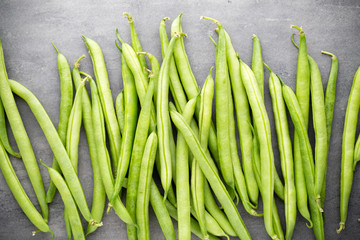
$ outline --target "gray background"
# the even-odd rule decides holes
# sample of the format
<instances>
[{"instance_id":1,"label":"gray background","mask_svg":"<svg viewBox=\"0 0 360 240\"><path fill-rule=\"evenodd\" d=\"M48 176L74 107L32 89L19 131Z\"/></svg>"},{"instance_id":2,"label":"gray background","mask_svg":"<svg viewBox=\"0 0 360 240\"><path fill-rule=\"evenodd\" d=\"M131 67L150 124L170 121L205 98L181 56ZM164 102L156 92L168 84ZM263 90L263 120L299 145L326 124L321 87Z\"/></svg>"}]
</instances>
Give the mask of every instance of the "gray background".
<instances>
[{"instance_id":1,"label":"gray background","mask_svg":"<svg viewBox=\"0 0 360 240\"><path fill-rule=\"evenodd\" d=\"M325 208L325 234L327 239L347 239L360 237L360 228L357 219L360 215L358 201L360 194L359 175L357 170L354 176L354 183L349 205L349 212L345 230L338 236L335 231L339 221L339 200L341 156L341 139L346 106L354 74L360 62L360 2L355 0L305 1L238 1L199 1L193 2L188 0L176 1L157 0L135 1L36 1L0 0L0 31L9 78L19 81L31 90L43 104L53 122L57 126L59 115L60 92L55 49L52 48L51 41L66 56L71 66L80 55L86 54L87 58L82 61L81 70L93 74L91 62L81 36L83 34L97 41L102 48L106 63L114 99L122 88L120 66L120 55L114 44L116 27L127 42L131 42L128 21L122 17L122 12L127 11L133 16L144 50L152 53L161 61L161 51L158 33L159 23L163 17L168 16L173 20L180 12L184 13L182 20L183 31L189 35L184 44L195 76L201 87L214 61L215 50L207 34L217 35L213 32L215 25L198 18L202 15L210 16L220 20L232 38L232 42L244 61L250 64L252 49L251 34L257 34L261 41L264 61L294 89L297 60L297 51L292 45L289 37L294 31L289 28L290 24L295 24L303 27L307 37L308 51L318 63L325 84L327 80L331 62L329 57L320 54L320 50L326 50L336 54L340 62L333 127L329 156L326 201ZM8 188L1 173L0 176L0 239L49 239L51 235L40 233L31 238L31 233L35 228L22 212ZM18 106L33 146L36 157L51 165L53 155L40 128L25 103L17 98ZM91 205L92 187L92 174L85 134L82 130L79 153L79 173L89 205ZM88 237L88 239L126 239L126 226L112 213L103 217L104 226ZM56 235L56 239L65 239L66 235L63 217L63 204L58 193L50 207L50 226ZM239 203L238 208L253 239L269 239L265 231L262 218L250 217ZM30 198L39 210L37 202L21 160L11 158L16 172ZM270 98L267 85L268 71L265 75L265 101L272 127L273 145L277 169L280 175L280 166ZM314 239L312 231L307 228L304 220L299 213L293 239ZM161 230L151 209L150 221L151 235L154 239L163 239ZM40 167L46 189L49 183L49 177L44 167ZM276 200L284 227L285 227L283 203ZM310 128L309 134L313 145L313 132ZM167 27L169 32L170 22Z\"/></svg>"}]
</instances>

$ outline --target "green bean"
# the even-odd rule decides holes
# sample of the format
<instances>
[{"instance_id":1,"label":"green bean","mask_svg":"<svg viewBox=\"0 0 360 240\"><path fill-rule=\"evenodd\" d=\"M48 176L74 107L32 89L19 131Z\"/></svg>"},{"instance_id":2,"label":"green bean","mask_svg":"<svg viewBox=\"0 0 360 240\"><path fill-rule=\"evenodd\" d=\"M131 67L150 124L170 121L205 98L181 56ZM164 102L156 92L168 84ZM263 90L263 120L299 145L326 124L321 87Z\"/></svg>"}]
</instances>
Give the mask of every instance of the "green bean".
<instances>
[{"instance_id":1,"label":"green bean","mask_svg":"<svg viewBox=\"0 0 360 240\"><path fill-rule=\"evenodd\" d=\"M229 70L231 86L232 88L237 119L241 150L244 174L242 174L241 166L236 161L234 165L234 170L235 184L236 186L244 207L249 214L255 214L250 203L249 199L257 206L259 190L257 185L252 167L252 156L251 152L252 144L252 135L250 127L248 123L251 122L249 105L244 86L241 79L240 68L240 64L238 60L233 46L230 37L225 30L226 40L226 53Z\"/></svg>"},{"instance_id":2,"label":"green bean","mask_svg":"<svg viewBox=\"0 0 360 240\"><path fill-rule=\"evenodd\" d=\"M41 208L42 214L46 223L48 220L48 213L49 215L48 206L46 200L45 192L43 183L37 162L29 139L27 134L22 120L17 107L13 94L10 87L6 70L4 57L1 40L0 41L0 92L1 100L3 104L11 128L16 142L18 146L24 164L35 193Z\"/></svg>"},{"instance_id":3,"label":"green bean","mask_svg":"<svg viewBox=\"0 0 360 240\"><path fill-rule=\"evenodd\" d=\"M283 95L285 102L290 114L296 133L299 138L299 143L301 152L302 160L302 164L304 172L306 182L306 186L309 200L309 204L311 213L311 218L313 225L313 229L316 239L324 239L324 235L323 220L322 215L315 200L315 195L313 159L312 151L307 132L305 121L303 117L301 108L296 96L289 86L283 85L282 88Z\"/></svg>"},{"instance_id":4,"label":"green bean","mask_svg":"<svg viewBox=\"0 0 360 240\"><path fill-rule=\"evenodd\" d=\"M216 50L215 67L216 65L215 90L216 121L217 135L217 139L219 154L220 170L223 176L225 182L230 188L234 189L234 178L230 144L229 127L229 108L228 89L229 79L228 68L226 58L226 36L221 24L217 21L207 17L201 17L215 22L219 29L219 37L218 44Z\"/></svg>"},{"instance_id":5,"label":"green bean","mask_svg":"<svg viewBox=\"0 0 360 240\"><path fill-rule=\"evenodd\" d=\"M311 74L311 95L312 111L317 114L313 114L313 121L315 136L315 196L319 206L321 212L322 210L320 201L321 197L320 195L322 190L326 173L327 159L328 148L327 141L327 136L326 119L324 97L323 86L321 80L321 75L318 67L314 59L308 55L309 62Z\"/></svg>"},{"instance_id":6,"label":"green bean","mask_svg":"<svg viewBox=\"0 0 360 240\"><path fill-rule=\"evenodd\" d=\"M261 46L259 38L254 34L253 34L252 38L253 42L253 46L252 65L252 71L253 71L259 87L261 94L263 97L264 99L264 70L262 57Z\"/></svg>"},{"instance_id":7,"label":"green bean","mask_svg":"<svg viewBox=\"0 0 360 240\"><path fill-rule=\"evenodd\" d=\"M203 149L207 149L208 143L209 134L211 123L212 108L212 104L214 93L214 81L211 74L213 69L211 68L204 84L203 88L201 92L200 110L199 119L199 140ZM207 228L205 224L205 196L204 189L205 181L203 174L199 165L195 157L192 161L191 176L191 190L193 202L194 209L202 232L204 236L204 238L208 238Z\"/></svg>"},{"instance_id":8,"label":"green bean","mask_svg":"<svg viewBox=\"0 0 360 240\"><path fill-rule=\"evenodd\" d=\"M43 131L44 134L59 164L63 174L66 182L77 205L85 220L94 225L98 224L93 218L90 212L86 201L85 196L78 177L72 165L68 155L64 146L61 141L53 124L45 110L42 105L36 97L25 87L21 84L13 80L9 80L9 84L13 93L14 93L24 100L29 106L34 115Z\"/></svg>"},{"instance_id":9,"label":"green bean","mask_svg":"<svg viewBox=\"0 0 360 240\"><path fill-rule=\"evenodd\" d=\"M359 67L354 77L354 78L349 98L346 112L345 119L343 134L342 150L341 169L340 210L340 214L341 220L337 232L340 233L345 227L345 223L347 218L348 206L349 199L351 191L353 178L354 162L354 147L355 141L356 127L358 119L358 114L360 106L360 67Z\"/></svg>"},{"instance_id":10,"label":"green bean","mask_svg":"<svg viewBox=\"0 0 360 240\"><path fill-rule=\"evenodd\" d=\"M78 213L77 208L70 191L65 181L59 173L55 170L43 164L47 169L49 173L51 179L54 183L57 188L58 189L64 203L65 209L67 209L68 213L68 217L71 225L71 229L74 237L74 240L81 239L85 239L84 231L83 230L82 225L79 214Z\"/></svg>"},{"instance_id":11,"label":"green bean","mask_svg":"<svg viewBox=\"0 0 360 240\"><path fill-rule=\"evenodd\" d=\"M174 58L175 57L171 56L170 65L169 76L170 74L170 90L174 100L176 106L178 110L178 111L182 113L185 106L187 102L185 94L181 83L179 77L176 67ZM161 42L162 56L164 59L168 48L169 42L165 26L165 21L169 19L168 17L164 17L160 23L159 32Z\"/></svg>"},{"instance_id":12,"label":"green bean","mask_svg":"<svg viewBox=\"0 0 360 240\"><path fill-rule=\"evenodd\" d=\"M241 70L241 77L243 81L252 111L260 144L261 165L262 199L263 197L264 220L266 229L268 233L273 239L277 238L273 228L272 213L274 197L274 157L272 147L270 125L269 120L261 94L254 75L252 71L245 63L240 60Z\"/></svg>"},{"instance_id":13,"label":"green bean","mask_svg":"<svg viewBox=\"0 0 360 240\"><path fill-rule=\"evenodd\" d=\"M200 227L198 223L195 219L191 218L190 219L191 225L190 223L191 230L195 235L202 239L204 238L204 237L201 232ZM169 213L171 217L178 221L177 211L176 207L171 204L168 200L165 200L165 204ZM218 238L217 237L212 235L213 234L209 234L209 240L218 240Z\"/></svg>"},{"instance_id":14,"label":"green bean","mask_svg":"<svg viewBox=\"0 0 360 240\"><path fill-rule=\"evenodd\" d=\"M131 36L131 40L132 46L136 53L137 52L141 52L143 51L138 35L134 25L134 21L132 16L129 15L129 13L125 12L123 14L125 18L127 18L130 25ZM136 56L138 57L142 70L145 76L147 75L147 69L146 71L147 66L145 58L145 56L141 55Z\"/></svg>"},{"instance_id":15,"label":"green bean","mask_svg":"<svg viewBox=\"0 0 360 240\"><path fill-rule=\"evenodd\" d=\"M131 72L133 75L135 82L137 94L140 102L140 105L143 106L147 88L148 88L148 84L147 77L142 70L141 67L140 63L137 57L137 55L133 48L128 44L123 41L119 34L118 30L116 30L117 37L119 41L120 41L122 45L122 50L121 48L122 53L124 56L128 66L130 68ZM150 106L153 108L151 114L152 114L151 123L150 127L151 131L155 131L156 127L156 115L154 110L155 110L154 106ZM115 42L119 49L120 51L120 47L117 44L117 42Z\"/></svg>"},{"instance_id":16,"label":"green bean","mask_svg":"<svg viewBox=\"0 0 360 240\"><path fill-rule=\"evenodd\" d=\"M176 42L182 35L181 33L177 33L171 40L168 47L167 52L164 59L160 70L159 77L158 89L157 110L157 129L159 140L160 170L160 177L163 188L165 192L164 194L164 198L167 198L167 193L170 187L172 179L171 152L170 153L169 134L170 129L169 122L168 102L169 80L169 75L170 61L174 48Z\"/></svg>"},{"instance_id":17,"label":"green bean","mask_svg":"<svg viewBox=\"0 0 360 240\"><path fill-rule=\"evenodd\" d=\"M235 206L219 176L214 168L210 163L211 160L208 158L204 149L202 149L201 145L194 132L193 131L180 114L174 111L169 111L173 122L178 129L183 135L192 153L197 160L203 172L215 194L220 203L223 207L228 218L238 237L242 239L251 239L251 238Z\"/></svg>"},{"instance_id":18,"label":"green bean","mask_svg":"<svg viewBox=\"0 0 360 240\"><path fill-rule=\"evenodd\" d=\"M337 57L333 54L328 52L322 51L323 54L326 54L332 56L332 62L331 69L325 95L325 106L327 135L327 139L328 147L330 146L331 131L332 127L333 115L335 100L336 86L338 70L338 61ZM325 195L326 185L326 174L324 178L324 183L322 188L321 197L321 203L322 209L324 206ZM327 165L325 171L326 173L327 171Z\"/></svg>"},{"instance_id":19,"label":"green bean","mask_svg":"<svg viewBox=\"0 0 360 240\"><path fill-rule=\"evenodd\" d=\"M112 196L114 189L114 181L111 169L110 157L106 147L105 131L104 124L104 117L100 103L100 99L98 94L97 87L94 81L90 79L91 92L92 98L92 115L94 138L95 138L97 154L98 165L100 168L101 177L108 199ZM119 217L126 223L132 225L134 224L134 221L130 215L121 201L118 195L112 206Z\"/></svg>"},{"instance_id":20,"label":"green bean","mask_svg":"<svg viewBox=\"0 0 360 240\"><path fill-rule=\"evenodd\" d=\"M155 159L157 148L157 137L155 131L149 135L146 143L143 154L141 166L140 173L141 178L139 178L137 199L136 208L137 209L136 214L136 220L138 227L138 232L137 234L139 239L150 239L149 220L149 215L148 210L150 194L150 186L152 179L152 175Z\"/></svg>"},{"instance_id":21,"label":"green bean","mask_svg":"<svg viewBox=\"0 0 360 240\"><path fill-rule=\"evenodd\" d=\"M125 177L128 170L131 154L136 127L137 120L138 116L138 110L137 95L133 76L128 66L123 54L121 54L122 73L124 85L124 94L125 116L124 130L121 148L116 173L114 191L110 200L110 204L112 205L114 201L118 196L122 188L122 183Z\"/></svg>"},{"instance_id":22,"label":"green bean","mask_svg":"<svg viewBox=\"0 0 360 240\"><path fill-rule=\"evenodd\" d=\"M296 208L296 192L294 180L294 174L293 159L291 139L290 139L288 123L286 113L286 109L282 94L282 88L278 76L274 73L268 68L270 72L269 85L270 94L271 96L273 109L275 126L278 140L278 145L280 156L282 172L284 177L285 183L285 209L286 231L286 239L291 240L294 229L296 220L297 209Z\"/></svg>"},{"instance_id":23,"label":"green bean","mask_svg":"<svg viewBox=\"0 0 360 240\"><path fill-rule=\"evenodd\" d=\"M138 186L142 156L149 130L150 121L151 115L151 109L152 99L154 92L154 80L150 79L149 85L147 91L145 98L145 102L140 112L136 130L134 140L130 163L130 166L128 176L128 185L126 197L126 207L130 215L134 219L136 219L136 203ZM129 239L137 239L137 231L135 226L127 225L127 231Z\"/></svg>"},{"instance_id":24,"label":"green bean","mask_svg":"<svg viewBox=\"0 0 360 240\"><path fill-rule=\"evenodd\" d=\"M79 147L80 131L82 121L82 100L83 92L85 87L84 86L86 79L81 81L77 89L72 109L69 117L65 145L66 150L76 174L78 174L78 151ZM66 229L68 234L68 239L71 239L71 229L70 218L69 213L67 208L65 206L64 213Z\"/></svg>"},{"instance_id":25,"label":"green bean","mask_svg":"<svg viewBox=\"0 0 360 240\"><path fill-rule=\"evenodd\" d=\"M98 81L99 95L105 119L107 134L109 138L110 151L111 155L112 163L112 168L115 172L118 162L118 159L120 154L121 142L121 136L119 128L117 121L111 92L110 88L109 81L104 59L103 54L99 45L93 40L84 36L82 36L89 51L90 56L92 60L95 78Z\"/></svg>"},{"instance_id":26,"label":"green bean","mask_svg":"<svg viewBox=\"0 0 360 240\"><path fill-rule=\"evenodd\" d=\"M43 218L38 211L34 206L28 197L21 184L12 166L9 158L1 142L0 145L0 167L3 174L5 180L15 199L25 214L28 218L40 231L44 232L48 232L55 236L51 230ZM32 233L34 235L37 231Z\"/></svg>"},{"instance_id":27,"label":"green bean","mask_svg":"<svg viewBox=\"0 0 360 240\"><path fill-rule=\"evenodd\" d=\"M70 69L69 65L65 56L58 51L58 50L53 43L53 46L57 53L58 68L60 80L60 89L61 93L60 104L60 114L58 126L58 133L61 140L65 146L66 141L66 137L69 118L73 103L73 88ZM50 184L46 195L46 199L47 203L51 203L55 195L56 191L55 185L50 180ZM57 161L54 156L53 160L52 167L53 168L61 173L61 170ZM84 57L80 57L77 62L78 62Z\"/></svg>"},{"instance_id":28,"label":"green bean","mask_svg":"<svg viewBox=\"0 0 360 240\"><path fill-rule=\"evenodd\" d=\"M118 95L116 98L115 104L115 108L118 122L120 131L120 132L123 136L124 129L125 117L125 113L124 96L124 90L122 90Z\"/></svg>"},{"instance_id":29,"label":"green bean","mask_svg":"<svg viewBox=\"0 0 360 240\"><path fill-rule=\"evenodd\" d=\"M176 191L178 206L178 210L177 214L178 218L178 235L179 239L191 239L190 230L190 201L189 168L189 150L184 138L180 132L177 134L176 157L176 175L178 176L176 179ZM189 124L194 114L196 104L196 98L193 98L186 104L183 113L185 119Z\"/></svg>"},{"instance_id":30,"label":"green bean","mask_svg":"<svg viewBox=\"0 0 360 240\"><path fill-rule=\"evenodd\" d=\"M305 34L302 29L295 26L290 26L299 30L300 40L300 44L297 67L296 80L296 95L304 118L305 128L308 128L309 111L310 91L310 69L307 56L307 50ZM308 207L307 197L308 195L306 188L305 178L302 163L300 151L299 140L297 135L295 132L294 137L294 148L295 178L295 182L297 201L297 206L300 213L309 223L310 227L312 224Z\"/></svg>"},{"instance_id":31,"label":"green bean","mask_svg":"<svg viewBox=\"0 0 360 240\"><path fill-rule=\"evenodd\" d=\"M86 133L89 151L93 172L93 193L91 214L97 222L101 222L105 206L106 196L104 186L101 179L101 175L99 165L97 158L96 145L93 129L92 119L91 112L91 102L88 93L84 89L82 99L82 116L84 128ZM79 69L80 65L78 61L74 65L72 76L76 90L81 81ZM87 235L93 232L97 229L97 226L88 224L86 234ZM91 78L91 76L88 77Z\"/></svg>"},{"instance_id":32,"label":"green bean","mask_svg":"<svg viewBox=\"0 0 360 240\"><path fill-rule=\"evenodd\" d=\"M160 193L154 181L154 180L151 181L150 190L150 202L152 206L154 212L157 218L165 238L165 239L170 240L176 240L176 237L174 228L168 211L165 204L166 200L164 202L163 200L164 198Z\"/></svg>"},{"instance_id":33,"label":"green bean","mask_svg":"<svg viewBox=\"0 0 360 240\"><path fill-rule=\"evenodd\" d=\"M175 46L174 53L174 57L177 69L179 73L180 79L188 99L190 99L198 95L200 91L195 78L192 72L188 58L186 53L184 43L182 38ZM213 123L210 130L209 141L209 148L215 161L218 162L219 157L218 155L218 151L216 131ZM171 35L177 32L182 32L181 19L182 13L172 22L171 29ZM200 99L198 99L196 107L196 116L199 120L200 106Z\"/></svg>"},{"instance_id":34,"label":"green bean","mask_svg":"<svg viewBox=\"0 0 360 240\"><path fill-rule=\"evenodd\" d=\"M10 154L14 156L14 157L21 158L21 157L20 153L16 152L13 150L9 141L7 132L6 121L5 113L3 104L0 98L0 140L3 145L4 149Z\"/></svg>"},{"instance_id":35,"label":"green bean","mask_svg":"<svg viewBox=\"0 0 360 240\"><path fill-rule=\"evenodd\" d=\"M260 152L259 141L257 136L255 132L256 132L254 128L249 124L251 126L253 135L253 149L252 147L253 162L252 162L255 175L256 181L259 187L261 196L263 194L262 191L263 191L261 187L262 183L261 176L260 171L261 173L261 167ZM274 200L273 205L272 217L274 232L275 232L278 239L284 239L284 236L276 205Z\"/></svg>"}]
</instances>

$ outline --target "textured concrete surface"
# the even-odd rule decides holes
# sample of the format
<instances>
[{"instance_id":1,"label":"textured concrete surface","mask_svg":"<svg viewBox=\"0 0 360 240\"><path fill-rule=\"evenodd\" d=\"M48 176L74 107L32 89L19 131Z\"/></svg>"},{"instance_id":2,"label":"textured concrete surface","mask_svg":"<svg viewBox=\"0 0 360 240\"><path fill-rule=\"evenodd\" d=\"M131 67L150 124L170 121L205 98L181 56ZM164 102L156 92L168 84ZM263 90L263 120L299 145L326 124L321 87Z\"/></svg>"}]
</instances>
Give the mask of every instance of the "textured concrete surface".
<instances>
[{"instance_id":1,"label":"textured concrete surface","mask_svg":"<svg viewBox=\"0 0 360 240\"><path fill-rule=\"evenodd\" d=\"M202 85L210 67L214 65L215 50L207 35L214 34L214 24L198 19L202 15L210 16L220 20L231 36L233 44L245 62L250 63L252 50L251 34L257 34L261 40L264 61L294 89L297 60L297 51L290 42L290 34L296 31L289 29L290 24L302 25L307 36L308 52L318 62L324 85L327 81L331 62L329 57L320 54L320 50L326 50L334 53L338 56L340 64L332 134L329 156L325 216L325 234L327 239L358 239L360 235L360 228L357 220L360 215L360 209L357 201L360 197L359 172L355 171L353 188L349 204L349 212L345 230L338 236L335 231L338 226L339 219L341 150L341 139L347 102L354 74L360 63L360 4L357 0L303 1L263 0L225 1L168 1L162 0L128 1L34 1L4 0L0 2L0 33L9 77L22 83L32 91L43 104L53 122L57 126L59 115L60 92L55 51L52 47L51 42L66 56L71 66L80 55L86 54L87 58L82 61L81 69L92 74L92 65L85 46L81 38L83 34L97 41L103 49L112 91L114 98L122 88L120 66L120 55L114 44L116 27L126 41L130 41L129 25L122 15L124 11L130 12L134 19L144 50L152 53L161 60L161 51L158 33L159 23L164 16L174 19L180 12L184 13L182 22L183 30L188 35L185 44L191 65L198 83ZM50 239L50 235L41 233L31 238L31 233L35 228L22 212L8 188L1 173L0 176L0 239ZM52 153L40 128L25 103L17 98L18 106L37 157L49 165L52 160ZM85 135L82 131L80 146L79 173L89 205L91 205L92 187L92 173ZM126 239L126 226L112 213L104 216L104 226L87 239ZM58 193L50 207L50 226L58 239L65 239L66 235L63 217L63 204ZM240 203L238 208L253 239L269 239L265 231L262 219L247 215ZM39 210L37 202L21 160L11 158L15 170L28 195ZM265 75L265 100L272 126L272 138L276 164L279 173L280 164L268 86L268 71ZM306 227L304 218L298 215L293 239L314 239L312 231ZM150 226L152 239L165 239L152 211L150 214ZM49 177L44 167L40 167L46 189L49 183ZM285 229L283 202L277 201L282 222ZM313 130L309 129L309 134L313 144Z\"/></svg>"}]
</instances>

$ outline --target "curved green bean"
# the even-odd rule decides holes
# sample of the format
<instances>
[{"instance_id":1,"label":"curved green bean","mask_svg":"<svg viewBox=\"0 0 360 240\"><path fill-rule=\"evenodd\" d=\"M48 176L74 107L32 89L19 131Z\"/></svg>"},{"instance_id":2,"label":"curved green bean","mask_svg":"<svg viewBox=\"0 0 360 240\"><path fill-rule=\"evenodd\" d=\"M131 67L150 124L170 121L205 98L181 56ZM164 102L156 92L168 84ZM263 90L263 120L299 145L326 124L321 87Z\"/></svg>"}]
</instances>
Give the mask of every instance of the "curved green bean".
<instances>
[{"instance_id":1,"label":"curved green bean","mask_svg":"<svg viewBox=\"0 0 360 240\"><path fill-rule=\"evenodd\" d=\"M49 215L48 206L46 200L45 192L43 183L38 164L25 128L17 107L13 94L11 90L6 70L4 56L1 41L0 39L0 92L1 100L3 104L6 114L16 142L18 146L24 164L35 193L41 208L42 214L46 223L48 220L48 213Z\"/></svg>"},{"instance_id":2,"label":"curved green bean","mask_svg":"<svg viewBox=\"0 0 360 240\"><path fill-rule=\"evenodd\" d=\"M337 231L339 234L345 227L345 223L347 218L348 206L349 199L351 191L353 178L354 160L354 147L355 141L356 127L358 119L358 114L360 106L360 67L359 67L354 77L354 78L349 98L346 112L345 119L343 134L342 148L341 171L340 208L340 215L341 219L340 221L339 228Z\"/></svg>"},{"instance_id":3,"label":"curved green bean","mask_svg":"<svg viewBox=\"0 0 360 240\"><path fill-rule=\"evenodd\" d=\"M47 169L49 173L50 177L59 191L60 194L64 203L66 211L68 212L67 216L68 216L71 226L71 230L73 234L74 238L74 240L83 239L85 240L85 237L81 221L78 212L77 208L70 191L65 181L59 173L55 170L54 169L47 166L43 163L43 164Z\"/></svg>"},{"instance_id":4,"label":"curved green bean","mask_svg":"<svg viewBox=\"0 0 360 240\"><path fill-rule=\"evenodd\" d=\"M50 146L59 164L63 174L66 182L77 205L84 218L90 223L96 225L97 223L93 218L89 210L85 197L84 193L77 175L72 165L68 155L64 146L61 141L53 124L51 120L42 105L36 97L25 87L21 84L13 80L8 80L12 91L26 102L29 106L34 115L43 131L44 134L47 139Z\"/></svg>"},{"instance_id":5,"label":"curved green bean","mask_svg":"<svg viewBox=\"0 0 360 240\"><path fill-rule=\"evenodd\" d=\"M169 111L173 122L178 129L183 135L192 153L197 160L203 172L215 194L218 200L223 207L228 218L238 237L242 239L251 239L251 238L237 210L235 205L229 195L224 184L222 182L214 167L210 164L210 160L206 154L206 151L202 148L200 143L196 136L189 126L180 114L174 111Z\"/></svg>"},{"instance_id":6,"label":"curved green bean","mask_svg":"<svg viewBox=\"0 0 360 240\"><path fill-rule=\"evenodd\" d=\"M111 155L112 163L112 168L115 172L118 162L118 159L120 154L121 142L121 136L119 126L117 121L111 92L110 88L109 81L104 59L103 54L100 47L97 42L89 38L82 36L89 51L90 56L92 60L95 77L98 83L99 95L105 119L107 134L109 138L110 151Z\"/></svg>"},{"instance_id":7,"label":"curved green bean","mask_svg":"<svg viewBox=\"0 0 360 240\"><path fill-rule=\"evenodd\" d=\"M261 94L263 97L264 99L264 69L262 56L260 40L259 39L254 33L252 37L253 42L253 46L252 65L252 71L253 71L259 87Z\"/></svg>"},{"instance_id":8,"label":"curved green bean","mask_svg":"<svg viewBox=\"0 0 360 240\"><path fill-rule=\"evenodd\" d=\"M28 197L19 180L12 166L9 158L1 142L0 145L0 168L3 174L5 180L15 199L21 208L24 213L28 218L39 230L43 232L48 232L55 236L43 218L34 206ZM34 235L37 231L32 233Z\"/></svg>"},{"instance_id":9,"label":"curved green bean","mask_svg":"<svg viewBox=\"0 0 360 240\"><path fill-rule=\"evenodd\" d=\"M299 138L299 143L301 152L303 169L306 182L306 186L308 195L309 203L311 214L311 218L313 225L313 229L316 239L324 239L323 217L321 213L315 200L315 192L313 158L312 151L307 132L305 121L303 117L301 108L299 103L295 94L289 86L283 85L282 88L283 95L285 102L290 114L296 133Z\"/></svg>"}]
</instances>

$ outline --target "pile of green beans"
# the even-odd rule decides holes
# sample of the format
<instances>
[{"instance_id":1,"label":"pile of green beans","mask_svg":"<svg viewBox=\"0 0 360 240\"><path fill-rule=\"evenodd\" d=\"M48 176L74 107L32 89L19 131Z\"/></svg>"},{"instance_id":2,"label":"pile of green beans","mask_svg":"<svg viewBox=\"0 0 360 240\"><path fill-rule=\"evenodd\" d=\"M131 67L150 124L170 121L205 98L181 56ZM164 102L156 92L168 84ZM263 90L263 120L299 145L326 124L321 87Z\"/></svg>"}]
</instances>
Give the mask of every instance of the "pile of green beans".
<instances>
[{"instance_id":1,"label":"pile of green beans","mask_svg":"<svg viewBox=\"0 0 360 240\"><path fill-rule=\"evenodd\" d=\"M39 231L53 233L47 223L50 219L48 208L58 190L64 203L64 216L67 238L84 239L89 234L101 230L103 216L108 199L107 214L113 209L120 219L127 224L128 239L150 239L149 209L151 205L166 239L190 240L193 233L201 239L214 239L234 237L252 239L236 205L240 202L246 213L254 217L263 217L265 230L271 239L292 239L298 212L306 219L308 227L313 229L316 240L324 240L324 207L328 153L330 145L338 68L338 59L333 53L321 52L332 57L331 69L325 93L318 64L309 54L305 34L302 28L291 25L299 32L300 42L296 45L293 33L290 40L298 49L295 93L264 61L259 37L252 35L253 47L251 67L244 62L236 51L229 34L220 22L210 17L200 17L216 24L217 42L210 36L216 50L214 80L212 66L202 87L198 85L187 55L180 13L171 24L171 40L167 36L166 17L160 21L159 32L163 60L161 64L154 55L143 50L132 15L123 13L130 25L131 45L123 41L117 29L115 42L120 54L123 89L117 93L115 105L103 55L100 45L89 37L82 36L93 64L94 77L80 70L80 62L86 55L80 56L71 70L66 58L56 47L61 98L57 130L40 102L27 88L18 82L8 79L2 46L0 40L0 167L11 192L25 214ZM346 113L342 145L340 223L338 233L345 228L354 170L360 158L360 135L356 141L356 127L360 104L360 67L355 75ZM13 93L26 101L38 122L54 154L52 163L42 163L50 175L50 184L46 195L37 161L17 107ZM81 125L86 133L94 183L91 212L78 175L78 156ZM41 209L41 215L25 192L11 164L10 157L22 158ZM264 65L271 74L268 81L278 145L279 160L274 157L270 120L265 105ZM312 111L315 148L311 147L308 129L310 109ZM283 229L275 199L284 200L285 224ZM6 126L8 121L19 151L11 147ZM295 130L292 143L287 113L288 112ZM275 161L280 162L283 181L277 173ZM81 216L89 223L85 232L81 223ZM177 236L171 217L178 222ZM126 191L126 204L120 199ZM262 210L256 209L262 201Z\"/></svg>"}]
</instances>

